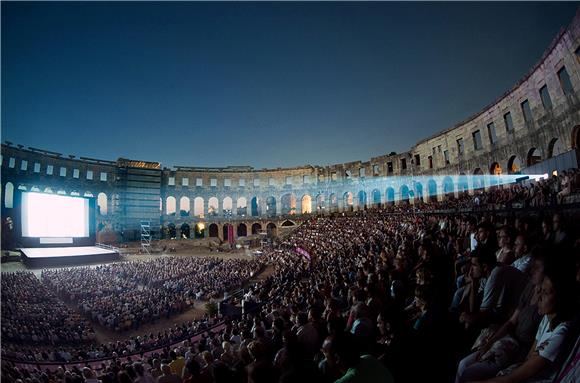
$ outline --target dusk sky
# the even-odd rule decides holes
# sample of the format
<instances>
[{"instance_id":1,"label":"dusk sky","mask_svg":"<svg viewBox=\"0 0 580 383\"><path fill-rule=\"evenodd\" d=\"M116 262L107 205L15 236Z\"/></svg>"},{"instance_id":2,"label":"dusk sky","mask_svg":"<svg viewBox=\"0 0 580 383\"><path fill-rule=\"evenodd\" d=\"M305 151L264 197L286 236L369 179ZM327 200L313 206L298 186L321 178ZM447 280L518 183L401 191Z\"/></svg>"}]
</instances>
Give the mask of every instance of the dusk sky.
<instances>
[{"instance_id":1,"label":"dusk sky","mask_svg":"<svg viewBox=\"0 0 580 383\"><path fill-rule=\"evenodd\" d=\"M164 165L207 166L247 165L262 168L321 165L368 159L394 151L403 152L422 139L450 127L476 113L514 86L536 63L561 28L571 23L579 3L200 3L192 2L162 3L90 3L2 2L1 22L2 140L63 153L112 160L119 157L160 162Z\"/></svg>"}]
</instances>

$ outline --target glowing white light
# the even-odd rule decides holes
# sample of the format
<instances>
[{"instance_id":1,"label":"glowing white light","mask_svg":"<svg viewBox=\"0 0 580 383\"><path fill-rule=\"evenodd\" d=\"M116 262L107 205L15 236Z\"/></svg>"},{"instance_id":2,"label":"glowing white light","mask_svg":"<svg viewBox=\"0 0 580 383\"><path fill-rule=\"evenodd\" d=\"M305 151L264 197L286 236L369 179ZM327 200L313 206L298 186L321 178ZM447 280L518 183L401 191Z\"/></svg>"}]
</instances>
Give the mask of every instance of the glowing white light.
<instances>
[{"instance_id":1,"label":"glowing white light","mask_svg":"<svg viewBox=\"0 0 580 383\"><path fill-rule=\"evenodd\" d=\"M25 237L88 237L88 200L84 198L79 198L41 193L22 193L22 235Z\"/></svg>"}]
</instances>

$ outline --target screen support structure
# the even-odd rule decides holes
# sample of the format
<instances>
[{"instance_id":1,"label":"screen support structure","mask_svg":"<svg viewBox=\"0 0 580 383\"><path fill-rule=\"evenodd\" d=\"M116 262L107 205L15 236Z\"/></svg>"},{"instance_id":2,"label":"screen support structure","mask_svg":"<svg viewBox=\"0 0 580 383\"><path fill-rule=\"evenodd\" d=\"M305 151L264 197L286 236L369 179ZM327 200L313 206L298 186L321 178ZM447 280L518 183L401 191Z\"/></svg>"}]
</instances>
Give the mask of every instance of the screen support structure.
<instances>
[{"instance_id":1,"label":"screen support structure","mask_svg":"<svg viewBox=\"0 0 580 383\"><path fill-rule=\"evenodd\" d=\"M150 255L151 241L151 221L149 220L142 220L141 222L140 220L141 234L141 253L146 254Z\"/></svg>"}]
</instances>

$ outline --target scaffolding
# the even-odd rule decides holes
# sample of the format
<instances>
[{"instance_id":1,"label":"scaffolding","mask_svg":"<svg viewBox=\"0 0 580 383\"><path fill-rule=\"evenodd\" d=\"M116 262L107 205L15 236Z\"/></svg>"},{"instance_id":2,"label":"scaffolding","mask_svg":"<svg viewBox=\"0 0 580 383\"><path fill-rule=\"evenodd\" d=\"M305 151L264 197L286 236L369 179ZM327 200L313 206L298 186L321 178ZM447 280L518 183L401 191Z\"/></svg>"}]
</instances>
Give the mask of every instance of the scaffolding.
<instances>
[{"instance_id":1,"label":"scaffolding","mask_svg":"<svg viewBox=\"0 0 580 383\"><path fill-rule=\"evenodd\" d=\"M150 249L151 251L151 221L149 220L142 220L140 221L141 233L141 253L150 255L151 254Z\"/></svg>"}]
</instances>

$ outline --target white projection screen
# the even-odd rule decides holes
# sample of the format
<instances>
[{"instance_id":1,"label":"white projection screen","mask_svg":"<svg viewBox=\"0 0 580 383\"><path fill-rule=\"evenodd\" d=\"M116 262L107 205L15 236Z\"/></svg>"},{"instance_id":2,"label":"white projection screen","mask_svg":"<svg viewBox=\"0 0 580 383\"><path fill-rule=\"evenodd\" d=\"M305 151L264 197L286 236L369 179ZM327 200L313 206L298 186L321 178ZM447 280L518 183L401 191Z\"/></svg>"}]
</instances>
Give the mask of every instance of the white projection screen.
<instances>
[{"instance_id":1,"label":"white projection screen","mask_svg":"<svg viewBox=\"0 0 580 383\"><path fill-rule=\"evenodd\" d=\"M22 192L21 209L21 221L22 237L59 238L74 238L89 237L89 199L80 197L74 197L32 192Z\"/></svg>"}]
</instances>

